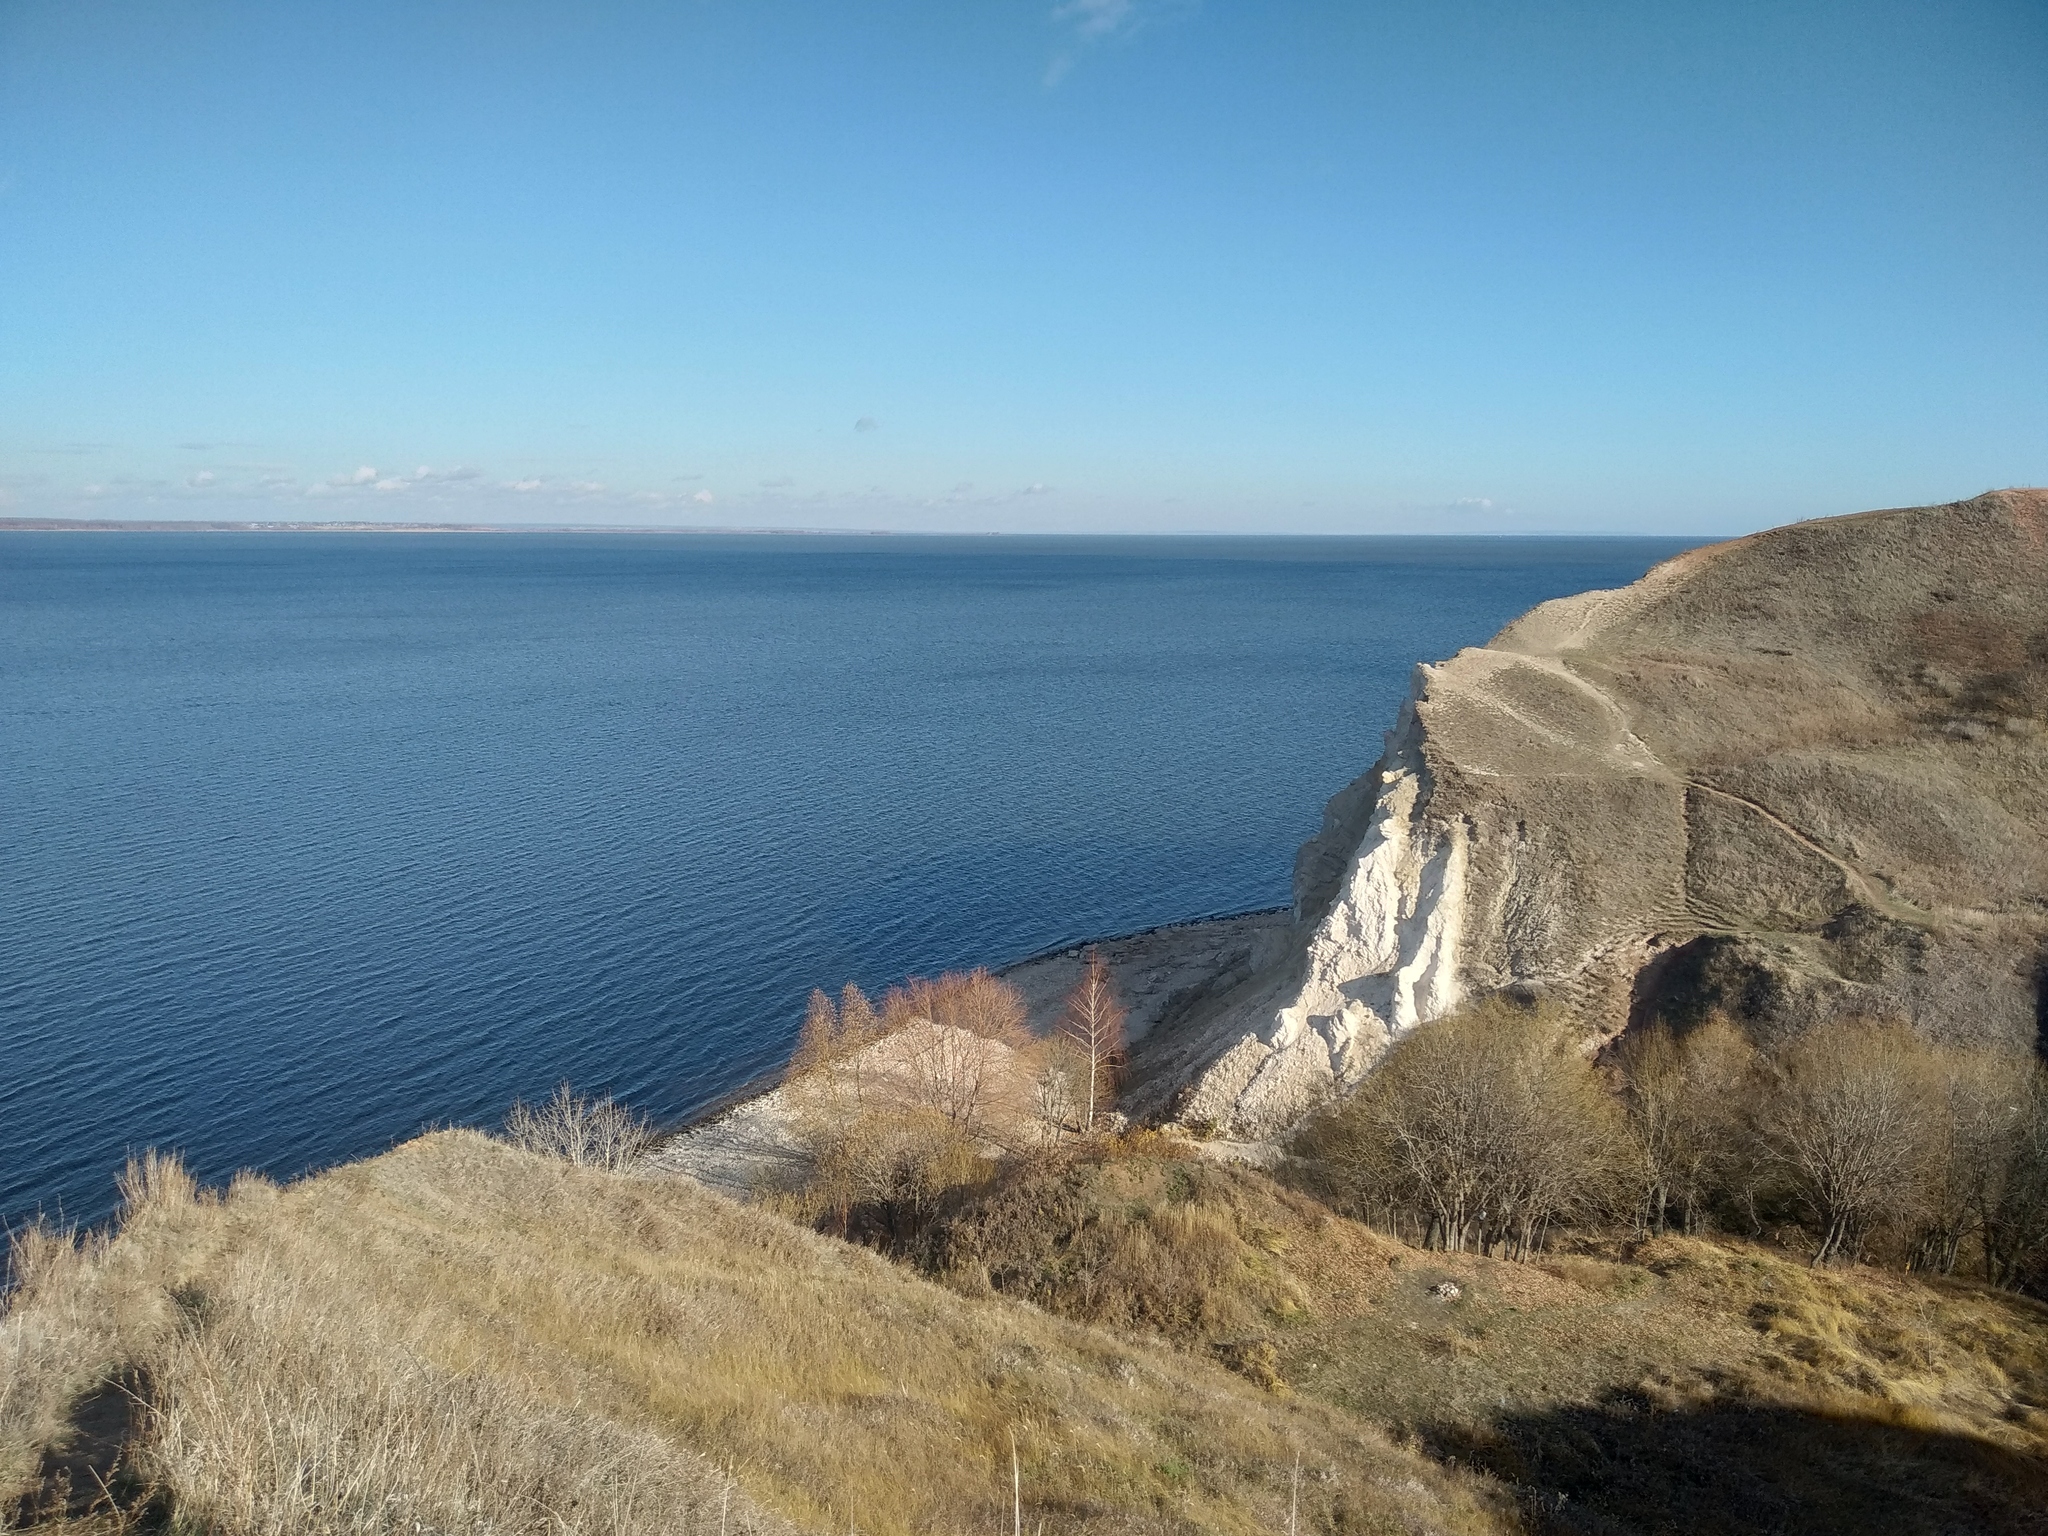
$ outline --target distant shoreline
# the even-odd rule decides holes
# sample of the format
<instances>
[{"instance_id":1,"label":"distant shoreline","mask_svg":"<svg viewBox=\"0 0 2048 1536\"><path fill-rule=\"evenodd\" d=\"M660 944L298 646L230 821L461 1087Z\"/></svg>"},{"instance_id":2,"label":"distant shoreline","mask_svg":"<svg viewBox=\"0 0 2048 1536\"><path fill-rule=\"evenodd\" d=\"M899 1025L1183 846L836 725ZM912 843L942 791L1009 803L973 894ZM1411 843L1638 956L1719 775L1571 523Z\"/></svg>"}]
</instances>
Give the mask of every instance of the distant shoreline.
<instances>
[{"instance_id":1,"label":"distant shoreline","mask_svg":"<svg viewBox=\"0 0 2048 1536\"><path fill-rule=\"evenodd\" d=\"M1492 541L1671 544L1677 551L1723 540L1727 535L1680 535L1546 529L1498 529L1482 532L1405 531L1260 533L1251 531L1180 530L1028 533L982 529L940 529L559 523L433 523L346 521L236 521L169 519L95 519L0 517L0 533L305 533L521 535L544 534L623 534L677 537L744 536L926 540L1074 540L1291 541L1307 544L1324 541L1397 543L1407 541L1482 543Z\"/></svg>"},{"instance_id":2,"label":"distant shoreline","mask_svg":"<svg viewBox=\"0 0 2048 1536\"><path fill-rule=\"evenodd\" d=\"M510 535L544 533L618 533L664 535L747 535L892 537L890 530L666 525L422 523L347 521L324 522L26 518L0 518L0 532L175 533L199 532L288 533L449 533Z\"/></svg>"}]
</instances>

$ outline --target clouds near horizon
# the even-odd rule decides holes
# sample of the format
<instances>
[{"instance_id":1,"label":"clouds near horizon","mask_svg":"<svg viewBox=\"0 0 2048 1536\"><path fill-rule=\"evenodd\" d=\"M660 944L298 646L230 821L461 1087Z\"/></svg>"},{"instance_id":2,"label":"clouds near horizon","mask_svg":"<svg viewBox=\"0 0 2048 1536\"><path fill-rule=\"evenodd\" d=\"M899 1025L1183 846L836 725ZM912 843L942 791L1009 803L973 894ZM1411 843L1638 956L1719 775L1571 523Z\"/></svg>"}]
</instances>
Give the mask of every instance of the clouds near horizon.
<instances>
[{"instance_id":1,"label":"clouds near horizon","mask_svg":"<svg viewBox=\"0 0 2048 1536\"><path fill-rule=\"evenodd\" d=\"M24 0L0 9L0 477L11 515L700 519L858 526L1166 530L1634 529L1702 534L2047 480L2048 13L2028 0L1736 0L1649 8L1608 0L1562 9L1486 0L1429 5L1032 0L982 8L897 0L857 11L800 0L665 8L369 1L340 14L248 0Z\"/></svg>"}]
</instances>

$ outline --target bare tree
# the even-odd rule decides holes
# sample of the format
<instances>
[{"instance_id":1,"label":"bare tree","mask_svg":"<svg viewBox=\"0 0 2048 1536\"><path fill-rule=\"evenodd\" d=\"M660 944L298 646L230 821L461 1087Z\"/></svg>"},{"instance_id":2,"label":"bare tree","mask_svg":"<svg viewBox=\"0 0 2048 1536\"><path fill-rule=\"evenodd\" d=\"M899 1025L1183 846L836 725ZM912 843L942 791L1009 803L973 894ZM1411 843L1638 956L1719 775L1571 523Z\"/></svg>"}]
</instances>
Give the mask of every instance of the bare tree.
<instances>
[{"instance_id":1,"label":"bare tree","mask_svg":"<svg viewBox=\"0 0 2048 1536\"><path fill-rule=\"evenodd\" d=\"M1746 1035L1726 1018L1715 1015L1681 1036L1664 1023L1626 1035L1615 1053L1643 1197L1638 1219L1641 1227L1661 1234L1675 1205L1684 1231L1692 1230L1703 1207L1729 1183L1739 1162L1744 1133L1745 1088L1756 1072L1756 1051Z\"/></svg>"},{"instance_id":2,"label":"bare tree","mask_svg":"<svg viewBox=\"0 0 2048 1536\"><path fill-rule=\"evenodd\" d=\"M1415 1030L1398 1042L1354 1096L1314 1128L1303 1149L1325 1160L1361 1205L1385 1211L1397 1233L1404 1213L1413 1217L1424 1245L1462 1251L1468 1244L1524 1257L1540 1248L1551 1224L1583 1217L1598 1210L1620 1163L1618 1112L1588 1060L1576 1049L1563 1014L1491 1000Z\"/></svg>"},{"instance_id":3,"label":"bare tree","mask_svg":"<svg viewBox=\"0 0 2048 1536\"><path fill-rule=\"evenodd\" d=\"M1985 1221L2003 1193L2021 1139L2034 1063L2021 1053L1992 1049L1927 1049L1930 1085L1927 1167L1918 1208L1919 1225L1907 1255L1908 1268L1953 1273L1967 1243L1983 1246L1989 1236Z\"/></svg>"},{"instance_id":4,"label":"bare tree","mask_svg":"<svg viewBox=\"0 0 2048 1536\"><path fill-rule=\"evenodd\" d=\"M525 1150L562 1159L573 1164L617 1170L630 1166L655 1140L648 1120L606 1095L590 1099L576 1094L565 1081L550 1099L536 1107L517 1100L505 1119L505 1140Z\"/></svg>"},{"instance_id":5,"label":"bare tree","mask_svg":"<svg viewBox=\"0 0 2048 1536\"><path fill-rule=\"evenodd\" d=\"M937 1114L975 1138L990 1134L994 1122L1023 1109L1019 1055L1029 1043L1024 1000L1013 986L980 969L966 974L914 981L888 998L884 1016L902 1019L896 1026L910 1105Z\"/></svg>"},{"instance_id":6,"label":"bare tree","mask_svg":"<svg viewBox=\"0 0 2048 1536\"><path fill-rule=\"evenodd\" d=\"M1921 1210L1934 1157L1933 1128L1938 1116L1930 1050L1902 1023L1843 1018L1813 1027L1778 1057L1775 1086L1758 1118L1760 1140L1770 1160L1821 1236L1812 1263L1859 1257L1872 1236L1887 1228L1910 1227Z\"/></svg>"},{"instance_id":7,"label":"bare tree","mask_svg":"<svg viewBox=\"0 0 2048 1536\"><path fill-rule=\"evenodd\" d=\"M2030 1062L2030 1069L1987 1119L1997 1139L1992 1143L1997 1155L1985 1159L1986 1178L1980 1188L1978 1223L1985 1279L2011 1289L2033 1279L2048 1279L2038 1271L2048 1253L2048 1068Z\"/></svg>"},{"instance_id":8,"label":"bare tree","mask_svg":"<svg viewBox=\"0 0 2048 1536\"><path fill-rule=\"evenodd\" d=\"M1082 1082L1079 1096L1084 1133L1092 1134L1096 1116L1113 1095L1115 1075L1123 1055L1126 1012L1117 997L1112 976L1097 951L1089 949L1082 976L1068 997L1058 1033L1078 1057Z\"/></svg>"}]
</instances>

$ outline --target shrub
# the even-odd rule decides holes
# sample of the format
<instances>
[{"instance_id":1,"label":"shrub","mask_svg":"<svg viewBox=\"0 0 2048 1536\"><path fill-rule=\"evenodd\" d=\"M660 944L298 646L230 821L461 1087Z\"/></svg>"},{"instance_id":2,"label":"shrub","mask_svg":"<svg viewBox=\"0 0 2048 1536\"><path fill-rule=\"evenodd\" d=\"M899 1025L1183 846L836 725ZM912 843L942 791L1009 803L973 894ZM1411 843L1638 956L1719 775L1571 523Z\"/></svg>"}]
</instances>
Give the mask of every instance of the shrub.
<instances>
[{"instance_id":1,"label":"shrub","mask_svg":"<svg viewBox=\"0 0 2048 1536\"><path fill-rule=\"evenodd\" d=\"M1819 1236L1813 1263L1858 1258L1875 1235L1911 1228L1921 1215L1937 1157L1936 1130L1944 1110L1938 1097L1934 1051L1902 1023L1843 1018L1814 1027L1781 1052L1774 1064L1774 1083L1757 1119L1759 1147Z\"/></svg>"},{"instance_id":2,"label":"shrub","mask_svg":"<svg viewBox=\"0 0 2048 1536\"><path fill-rule=\"evenodd\" d=\"M617 1170L631 1166L651 1145L655 1136L647 1119L607 1096L588 1098L576 1094L565 1081L548 1101L535 1107L518 1100L505 1117L504 1139L517 1147L578 1165Z\"/></svg>"},{"instance_id":3,"label":"shrub","mask_svg":"<svg viewBox=\"0 0 2048 1536\"><path fill-rule=\"evenodd\" d=\"M1675 1207L1683 1230L1693 1231L1704 1209L1730 1187L1742 1165L1747 1130L1743 1111L1757 1071L1756 1051L1745 1034L1725 1017L1715 1016L1682 1035L1663 1023L1624 1036L1613 1056L1622 1077L1622 1095L1642 1196L1637 1217L1639 1228L1662 1234Z\"/></svg>"},{"instance_id":4,"label":"shrub","mask_svg":"<svg viewBox=\"0 0 2048 1536\"><path fill-rule=\"evenodd\" d=\"M1576 1048L1561 1012L1493 999L1413 1031L1395 1045L1353 1097L1311 1129L1302 1150L1328 1161L1342 1190L1367 1212L1384 1211L1398 1230L1403 1215L1414 1222L1424 1245L1462 1251L1469 1244L1523 1258L1540 1248L1550 1225L1591 1217L1609 1204L1626 1163L1618 1111L1592 1066Z\"/></svg>"},{"instance_id":5,"label":"shrub","mask_svg":"<svg viewBox=\"0 0 2048 1536\"><path fill-rule=\"evenodd\" d=\"M2038 1291L2048 1289L2048 1071L2035 1064L2015 1097L2008 1138L2001 1145L2004 1156L1994 1163L1981 1191L1980 1224L1985 1278L2007 1288L2029 1283Z\"/></svg>"},{"instance_id":6,"label":"shrub","mask_svg":"<svg viewBox=\"0 0 2048 1536\"><path fill-rule=\"evenodd\" d=\"M876 1106L842 1116L810 1115L800 1122L800 1132L808 1143L813 1171L803 1189L781 1202L787 1214L825 1225L838 1234L891 1248L921 1232L948 1192L987 1178L992 1169L964 1128L940 1114L918 1107Z\"/></svg>"}]
</instances>

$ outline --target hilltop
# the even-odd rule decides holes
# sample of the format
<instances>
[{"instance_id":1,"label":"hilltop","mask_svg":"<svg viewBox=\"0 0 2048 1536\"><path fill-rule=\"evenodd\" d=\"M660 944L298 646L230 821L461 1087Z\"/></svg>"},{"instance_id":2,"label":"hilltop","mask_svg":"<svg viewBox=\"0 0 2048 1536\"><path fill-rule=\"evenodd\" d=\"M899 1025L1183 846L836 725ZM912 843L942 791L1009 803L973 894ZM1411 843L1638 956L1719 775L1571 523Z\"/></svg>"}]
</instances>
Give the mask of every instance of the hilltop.
<instances>
[{"instance_id":1,"label":"hilltop","mask_svg":"<svg viewBox=\"0 0 2048 1536\"><path fill-rule=\"evenodd\" d=\"M1136 1105L1251 1138L1279 1134L1331 1091L1357 1082L1396 1036L1473 998L1502 991L1557 1000L1598 1040L1660 1018L1683 1022L1725 1011L1768 1041L1844 1015L1900 1017L1941 1038L2031 1047L2042 1025L2042 957L2048 953L2048 492L2024 489L1943 506L1877 512L1795 525L1687 552L1629 587L1544 603L1484 645L1421 668L1380 762L1334 798L1297 864L1294 932L1280 957L1159 1033L1137 1062Z\"/></svg>"}]
</instances>

